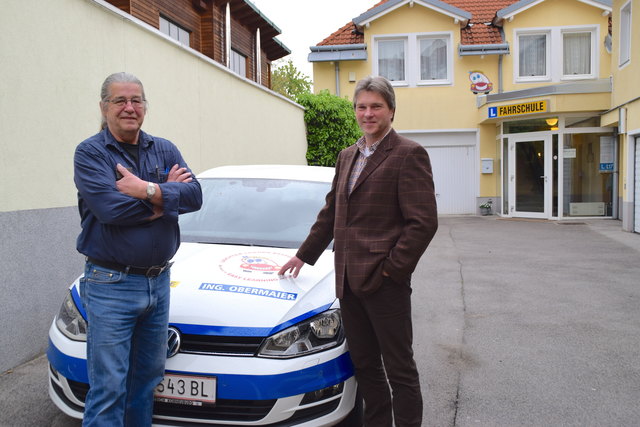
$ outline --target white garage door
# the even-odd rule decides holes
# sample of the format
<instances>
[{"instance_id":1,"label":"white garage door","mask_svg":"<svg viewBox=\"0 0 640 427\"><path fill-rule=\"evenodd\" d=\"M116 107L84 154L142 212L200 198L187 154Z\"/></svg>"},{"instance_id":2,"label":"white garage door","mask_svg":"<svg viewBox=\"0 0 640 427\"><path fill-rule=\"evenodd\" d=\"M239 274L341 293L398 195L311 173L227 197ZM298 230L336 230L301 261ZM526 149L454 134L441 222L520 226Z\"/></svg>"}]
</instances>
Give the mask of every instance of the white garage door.
<instances>
[{"instance_id":1,"label":"white garage door","mask_svg":"<svg viewBox=\"0 0 640 427\"><path fill-rule=\"evenodd\" d=\"M428 151L432 165L439 214L474 214L476 210L477 183L476 132L421 133L417 132L400 132L405 136L423 145Z\"/></svg>"},{"instance_id":2,"label":"white garage door","mask_svg":"<svg viewBox=\"0 0 640 427\"><path fill-rule=\"evenodd\" d=\"M640 137L635 137L635 172L634 209L634 231L640 234Z\"/></svg>"}]
</instances>

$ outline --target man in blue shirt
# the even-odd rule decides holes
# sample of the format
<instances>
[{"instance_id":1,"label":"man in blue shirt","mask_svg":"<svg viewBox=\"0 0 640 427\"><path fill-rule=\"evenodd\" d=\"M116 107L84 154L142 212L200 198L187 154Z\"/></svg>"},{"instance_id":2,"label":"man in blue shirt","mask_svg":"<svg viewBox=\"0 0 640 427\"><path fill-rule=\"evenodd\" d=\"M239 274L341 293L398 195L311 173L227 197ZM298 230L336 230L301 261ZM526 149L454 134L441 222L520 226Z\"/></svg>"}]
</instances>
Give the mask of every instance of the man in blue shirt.
<instances>
[{"instance_id":1,"label":"man in blue shirt","mask_svg":"<svg viewBox=\"0 0 640 427\"><path fill-rule=\"evenodd\" d=\"M134 76L127 73L114 73L103 82L101 93L102 131L77 145L74 160L74 179L78 192L78 201L82 230L77 241L77 250L86 256L85 272L80 284L80 291L88 322L87 347L87 360L90 389L85 402L83 426L151 426L153 410L153 391L163 377L166 354L169 305L170 260L179 247L178 214L199 210L202 203L201 188L176 146L166 139L151 136L141 130L147 107L143 84Z\"/></svg>"}]
</instances>

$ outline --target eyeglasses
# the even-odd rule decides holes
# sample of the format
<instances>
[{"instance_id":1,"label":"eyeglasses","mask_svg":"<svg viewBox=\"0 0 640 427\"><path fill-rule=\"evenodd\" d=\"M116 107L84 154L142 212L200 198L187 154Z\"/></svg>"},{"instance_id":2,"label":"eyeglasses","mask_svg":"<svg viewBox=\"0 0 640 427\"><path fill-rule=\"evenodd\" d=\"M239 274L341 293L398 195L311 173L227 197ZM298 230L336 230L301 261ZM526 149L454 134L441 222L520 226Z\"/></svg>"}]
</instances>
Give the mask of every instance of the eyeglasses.
<instances>
[{"instance_id":1,"label":"eyeglasses","mask_svg":"<svg viewBox=\"0 0 640 427\"><path fill-rule=\"evenodd\" d=\"M104 101L109 102L113 104L118 107L125 107L129 101L134 109L142 108L145 102L144 98L137 97L133 97L130 99L123 97L119 97L112 99Z\"/></svg>"}]
</instances>

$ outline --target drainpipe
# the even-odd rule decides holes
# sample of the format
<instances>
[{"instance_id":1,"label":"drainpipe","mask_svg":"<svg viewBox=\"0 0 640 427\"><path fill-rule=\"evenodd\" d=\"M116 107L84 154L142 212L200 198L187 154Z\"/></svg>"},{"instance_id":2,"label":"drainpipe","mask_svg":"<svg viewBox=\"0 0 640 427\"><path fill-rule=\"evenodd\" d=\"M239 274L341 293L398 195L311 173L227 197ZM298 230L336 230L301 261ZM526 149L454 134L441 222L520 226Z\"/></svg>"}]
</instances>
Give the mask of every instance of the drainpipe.
<instances>
[{"instance_id":1,"label":"drainpipe","mask_svg":"<svg viewBox=\"0 0 640 427\"><path fill-rule=\"evenodd\" d=\"M503 54L499 54L498 71L498 93L503 93ZM507 46L508 52L509 50L508 43L506 40L504 29L501 25L498 29L502 40L504 41Z\"/></svg>"},{"instance_id":2,"label":"drainpipe","mask_svg":"<svg viewBox=\"0 0 640 427\"><path fill-rule=\"evenodd\" d=\"M340 75L339 62L337 61L335 61L335 75L336 83L335 81L336 87L336 95L339 96L340 96Z\"/></svg>"},{"instance_id":3,"label":"drainpipe","mask_svg":"<svg viewBox=\"0 0 640 427\"><path fill-rule=\"evenodd\" d=\"M503 56L505 56L501 54L497 56L499 57L498 62L498 93L503 93Z\"/></svg>"},{"instance_id":4,"label":"drainpipe","mask_svg":"<svg viewBox=\"0 0 640 427\"><path fill-rule=\"evenodd\" d=\"M230 59L231 47L231 20L230 7L230 3L227 3L226 8L225 15L225 45L226 65L229 69L231 65Z\"/></svg>"},{"instance_id":5,"label":"drainpipe","mask_svg":"<svg viewBox=\"0 0 640 427\"><path fill-rule=\"evenodd\" d=\"M256 33L256 81L258 84L262 84L261 57L261 39L260 28L256 28Z\"/></svg>"}]
</instances>

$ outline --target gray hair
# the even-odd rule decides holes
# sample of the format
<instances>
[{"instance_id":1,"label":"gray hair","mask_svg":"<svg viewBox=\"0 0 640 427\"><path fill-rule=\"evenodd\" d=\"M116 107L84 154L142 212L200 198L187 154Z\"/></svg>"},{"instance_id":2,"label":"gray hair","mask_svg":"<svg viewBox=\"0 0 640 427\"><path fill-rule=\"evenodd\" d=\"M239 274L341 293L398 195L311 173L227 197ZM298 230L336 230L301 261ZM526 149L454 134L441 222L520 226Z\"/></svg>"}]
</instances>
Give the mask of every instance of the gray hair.
<instances>
[{"instance_id":1,"label":"gray hair","mask_svg":"<svg viewBox=\"0 0 640 427\"><path fill-rule=\"evenodd\" d=\"M354 109L356 106L356 99L361 91L368 91L377 93L383 97L389 108L395 112L396 107L395 94L393 87L389 81L385 78L380 76L368 76L358 81L354 93L353 101Z\"/></svg>"},{"instance_id":2,"label":"gray hair","mask_svg":"<svg viewBox=\"0 0 640 427\"><path fill-rule=\"evenodd\" d=\"M144 103L145 113L147 108L147 103L143 84L137 77L132 74L125 72L118 72L110 75L105 79L101 87L100 97L101 101L100 100L101 111L104 111L105 105L111 95L111 85L115 83L133 83L140 86ZM103 113L101 120L101 130L105 129L107 126L106 120Z\"/></svg>"}]
</instances>

